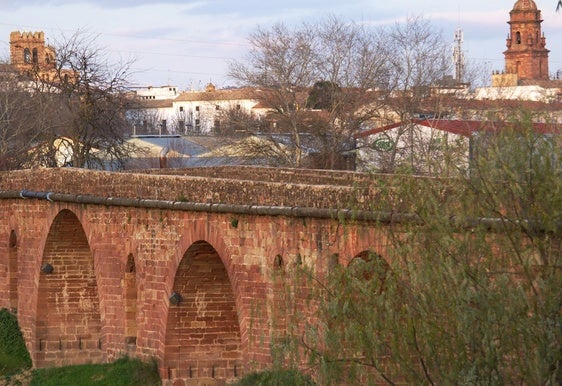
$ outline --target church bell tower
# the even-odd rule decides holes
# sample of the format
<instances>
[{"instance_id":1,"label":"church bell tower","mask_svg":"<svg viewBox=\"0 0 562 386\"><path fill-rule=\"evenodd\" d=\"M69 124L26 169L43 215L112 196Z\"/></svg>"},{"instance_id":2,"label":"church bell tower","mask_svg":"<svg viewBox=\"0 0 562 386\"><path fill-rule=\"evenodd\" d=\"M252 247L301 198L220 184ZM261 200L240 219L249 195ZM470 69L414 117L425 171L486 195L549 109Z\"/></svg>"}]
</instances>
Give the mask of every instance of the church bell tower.
<instances>
[{"instance_id":1,"label":"church bell tower","mask_svg":"<svg viewBox=\"0 0 562 386\"><path fill-rule=\"evenodd\" d=\"M518 0L510 13L510 32L506 40L507 49L504 53L505 61L505 73L517 75L518 81L549 80L548 59L548 55L549 51L546 47L546 39L544 35L541 31L541 13L534 0Z\"/></svg>"},{"instance_id":2,"label":"church bell tower","mask_svg":"<svg viewBox=\"0 0 562 386\"><path fill-rule=\"evenodd\" d=\"M40 73L53 70L55 65L55 53L54 48L46 44L43 32L23 32L15 31L10 33L10 62L21 74L31 75L35 73Z\"/></svg>"}]
</instances>

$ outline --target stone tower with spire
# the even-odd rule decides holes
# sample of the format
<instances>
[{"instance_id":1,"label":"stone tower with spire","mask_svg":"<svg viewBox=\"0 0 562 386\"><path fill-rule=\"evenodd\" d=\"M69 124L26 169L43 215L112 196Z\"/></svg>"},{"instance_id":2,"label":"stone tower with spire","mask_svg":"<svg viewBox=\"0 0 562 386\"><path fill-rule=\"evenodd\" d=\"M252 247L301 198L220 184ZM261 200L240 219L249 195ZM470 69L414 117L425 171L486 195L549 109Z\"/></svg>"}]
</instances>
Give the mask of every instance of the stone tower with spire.
<instances>
[{"instance_id":1,"label":"stone tower with spire","mask_svg":"<svg viewBox=\"0 0 562 386\"><path fill-rule=\"evenodd\" d=\"M504 53L505 61L505 73L508 75L516 75L518 83L522 81L528 83L528 81L541 80L549 80L548 57L549 51L546 47L546 39L544 35L541 31L541 13L534 0L518 0L510 13L510 31L506 41L507 49Z\"/></svg>"}]
</instances>

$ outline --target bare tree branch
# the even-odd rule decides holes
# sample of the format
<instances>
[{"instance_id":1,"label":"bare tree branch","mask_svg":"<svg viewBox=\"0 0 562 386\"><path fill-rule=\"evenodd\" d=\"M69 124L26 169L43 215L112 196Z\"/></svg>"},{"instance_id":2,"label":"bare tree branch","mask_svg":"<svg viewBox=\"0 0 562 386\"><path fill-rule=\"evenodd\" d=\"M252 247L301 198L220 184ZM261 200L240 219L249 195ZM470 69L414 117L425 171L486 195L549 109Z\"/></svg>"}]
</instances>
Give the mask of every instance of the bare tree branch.
<instances>
[{"instance_id":1,"label":"bare tree branch","mask_svg":"<svg viewBox=\"0 0 562 386\"><path fill-rule=\"evenodd\" d=\"M125 134L128 124L125 113L132 101L127 95L128 77L130 73L131 60L113 64L109 62L105 51L96 45L96 37L79 31L68 37L64 37L55 43L56 63L53 72L47 77L38 77L37 88L44 93L47 92L58 112L54 118L58 122L57 129L51 133L53 139L63 137L68 139L67 144L71 150L72 158L70 165L77 167L98 168L121 168L133 149L125 140Z\"/></svg>"}]
</instances>

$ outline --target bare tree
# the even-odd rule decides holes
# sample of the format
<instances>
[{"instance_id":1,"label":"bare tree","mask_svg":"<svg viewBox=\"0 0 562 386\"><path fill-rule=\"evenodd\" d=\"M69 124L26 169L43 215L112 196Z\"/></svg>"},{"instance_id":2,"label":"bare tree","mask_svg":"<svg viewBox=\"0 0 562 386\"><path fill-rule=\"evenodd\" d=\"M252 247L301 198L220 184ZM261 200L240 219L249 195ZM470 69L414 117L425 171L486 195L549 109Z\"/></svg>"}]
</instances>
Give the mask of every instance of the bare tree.
<instances>
[{"instance_id":1,"label":"bare tree","mask_svg":"<svg viewBox=\"0 0 562 386\"><path fill-rule=\"evenodd\" d=\"M302 87L309 87L317 76L315 67L313 66L314 46L314 33L307 25L293 30L282 24L277 24L269 30L259 29L249 37L251 48L248 58L248 64L241 62L232 63L230 69L230 76L245 86L266 88L269 92L266 103L271 106L275 113L275 119L279 119L286 123L292 137L295 146L295 150L289 162L291 166L300 166L302 154L302 148L300 142L300 115L298 93Z\"/></svg>"},{"instance_id":2,"label":"bare tree","mask_svg":"<svg viewBox=\"0 0 562 386\"><path fill-rule=\"evenodd\" d=\"M239 104L232 104L225 108L221 108L215 116L214 129L215 134L220 135L246 135L260 132L267 131L266 123L262 119L246 109L242 108Z\"/></svg>"},{"instance_id":3,"label":"bare tree","mask_svg":"<svg viewBox=\"0 0 562 386\"><path fill-rule=\"evenodd\" d=\"M453 69L450 46L440 32L436 30L429 21L420 17L411 17L405 21L383 29L380 33L380 38L386 43L380 45L387 59L386 68L387 76L381 80L382 86L377 95L382 101L377 107L381 112L378 119L373 119L365 125L372 129L383 128L393 125L392 130L379 134L374 143L358 142L358 153L368 152L375 153L376 164L362 166L384 172L440 173L446 163L436 161L452 154L451 149L455 147L457 156L469 148L436 132L429 132L415 123L421 119L448 117L455 109L458 99L457 90L466 91L467 84L459 84L452 80L451 74ZM472 70L469 77L474 80L474 74Z\"/></svg>"},{"instance_id":4,"label":"bare tree","mask_svg":"<svg viewBox=\"0 0 562 386\"><path fill-rule=\"evenodd\" d=\"M47 138L45 134L51 130L49 117L53 116L53 110L48 99L41 94L31 92L28 84L9 64L2 64L0 68L0 170L24 168L33 165L53 166L54 149L45 142Z\"/></svg>"},{"instance_id":5,"label":"bare tree","mask_svg":"<svg viewBox=\"0 0 562 386\"><path fill-rule=\"evenodd\" d=\"M53 119L51 136L55 138L64 137L71 150L71 165L76 167L97 168L121 168L133 149L126 141L125 134L129 128L125 113L133 101L127 97L127 82L131 61L114 64L110 63L105 51L97 46L95 38L80 31L55 43L56 59L55 68L46 76L37 76L37 89L43 93L48 93L52 103L56 108L58 113Z\"/></svg>"},{"instance_id":6,"label":"bare tree","mask_svg":"<svg viewBox=\"0 0 562 386\"><path fill-rule=\"evenodd\" d=\"M229 74L241 84L265 89L265 103L274 109L267 119L274 123L273 131L291 135L291 155L289 166L306 166L302 156L313 153L316 159L308 165L315 167L338 168L345 156L352 154L354 136L366 127L409 119L424 109L439 110L438 106L426 106L431 90L452 68L449 47L445 44L441 34L434 30L429 22L421 18L412 18L389 29L368 30L365 26L345 23L333 17L312 24L304 24L293 29L278 24L269 30L258 29L250 38L251 49L246 62L233 62Z\"/></svg>"},{"instance_id":7,"label":"bare tree","mask_svg":"<svg viewBox=\"0 0 562 386\"><path fill-rule=\"evenodd\" d=\"M247 62L233 62L229 74L243 85L261 88L268 91L264 94L264 103L273 109L266 119L271 122L270 131L290 135L290 156L287 160L289 166L303 166L303 155L307 154L311 147L310 140L303 144L303 133L313 134L322 131L326 138L330 138L331 145L342 143L342 137L350 140L352 132L360 128L360 123L371 111L363 110L358 114L357 106L364 105L365 89L378 87L377 78L381 76L384 65L384 57L380 55L374 36L361 26L345 23L333 17L314 24L305 23L293 29L281 24L276 25L269 30L259 29L250 37L251 48ZM307 104L309 90L319 82L327 82L336 86L339 92L332 93L332 99L323 103L321 110ZM324 167L332 167L329 162ZM335 147L330 146L332 154Z\"/></svg>"},{"instance_id":8,"label":"bare tree","mask_svg":"<svg viewBox=\"0 0 562 386\"><path fill-rule=\"evenodd\" d=\"M174 116L172 118L171 127L174 132L180 134L185 134L192 133L194 129L195 125L195 121L192 113L185 111L176 111Z\"/></svg>"},{"instance_id":9,"label":"bare tree","mask_svg":"<svg viewBox=\"0 0 562 386\"><path fill-rule=\"evenodd\" d=\"M163 128L162 125L163 118L157 109L146 108L140 104L137 108L127 111L127 117L128 121L132 127L134 135L158 135L167 134L167 128Z\"/></svg>"}]
</instances>

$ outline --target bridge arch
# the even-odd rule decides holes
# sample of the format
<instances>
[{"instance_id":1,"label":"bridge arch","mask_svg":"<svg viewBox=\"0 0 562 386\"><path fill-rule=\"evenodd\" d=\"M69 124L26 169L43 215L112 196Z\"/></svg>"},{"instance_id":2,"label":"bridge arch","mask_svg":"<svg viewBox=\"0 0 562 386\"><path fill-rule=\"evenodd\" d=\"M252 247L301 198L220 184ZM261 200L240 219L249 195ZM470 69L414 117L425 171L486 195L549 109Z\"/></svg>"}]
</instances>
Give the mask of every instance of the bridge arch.
<instances>
[{"instance_id":1,"label":"bridge arch","mask_svg":"<svg viewBox=\"0 0 562 386\"><path fill-rule=\"evenodd\" d=\"M354 263L361 261L369 262L374 260L375 259L379 260L381 264L389 265L382 255L375 251L371 249L366 249L368 250L363 250L358 253L355 255L348 261L347 266L349 266Z\"/></svg>"},{"instance_id":2,"label":"bridge arch","mask_svg":"<svg viewBox=\"0 0 562 386\"><path fill-rule=\"evenodd\" d=\"M380 284L379 292L383 290L385 282L390 270L390 266L383 256L371 250L364 250L352 258L348 263L347 268L353 270L355 275L361 276L365 279L378 281Z\"/></svg>"},{"instance_id":3,"label":"bridge arch","mask_svg":"<svg viewBox=\"0 0 562 386\"><path fill-rule=\"evenodd\" d=\"M187 249L177 267L169 303L166 325L164 360L164 376L171 380L195 378L213 378L224 379L236 377L241 372L242 353L241 333L235 295L229 274L223 260L213 245L206 241L197 240Z\"/></svg>"},{"instance_id":4,"label":"bridge arch","mask_svg":"<svg viewBox=\"0 0 562 386\"><path fill-rule=\"evenodd\" d=\"M99 362L103 361L100 311L98 291L93 255L82 224L74 213L67 209L63 209L54 217L46 237L40 267L36 314L35 344L33 348L36 367Z\"/></svg>"}]
</instances>

